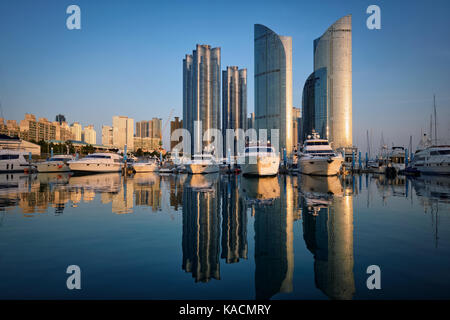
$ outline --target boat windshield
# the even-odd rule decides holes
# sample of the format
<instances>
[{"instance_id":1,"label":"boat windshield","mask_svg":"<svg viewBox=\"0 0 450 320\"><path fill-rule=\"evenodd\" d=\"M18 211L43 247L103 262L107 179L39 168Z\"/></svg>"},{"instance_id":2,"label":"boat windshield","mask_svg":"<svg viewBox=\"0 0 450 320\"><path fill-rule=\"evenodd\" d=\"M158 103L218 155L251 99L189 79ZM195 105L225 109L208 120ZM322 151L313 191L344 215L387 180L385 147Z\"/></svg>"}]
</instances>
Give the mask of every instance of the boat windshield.
<instances>
[{"instance_id":1,"label":"boat windshield","mask_svg":"<svg viewBox=\"0 0 450 320\"><path fill-rule=\"evenodd\" d=\"M89 155L84 158L94 159L92 158L99 159L111 159L111 156L105 155Z\"/></svg>"},{"instance_id":2,"label":"boat windshield","mask_svg":"<svg viewBox=\"0 0 450 320\"><path fill-rule=\"evenodd\" d=\"M7 160L18 159L19 157L19 155L17 154L2 154L4 155L0 155L0 160Z\"/></svg>"},{"instance_id":3,"label":"boat windshield","mask_svg":"<svg viewBox=\"0 0 450 320\"><path fill-rule=\"evenodd\" d=\"M273 152L273 149L270 147L248 147L250 148L246 148L245 153L269 153Z\"/></svg>"},{"instance_id":4,"label":"boat windshield","mask_svg":"<svg viewBox=\"0 0 450 320\"><path fill-rule=\"evenodd\" d=\"M309 154L313 154L328 155L334 155L334 153L329 150L306 150L305 153Z\"/></svg>"},{"instance_id":5,"label":"boat windshield","mask_svg":"<svg viewBox=\"0 0 450 320\"><path fill-rule=\"evenodd\" d=\"M306 144L307 146L318 145L328 145L330 144L326 141L307 141Z\"/></svg>"}]
</instances>

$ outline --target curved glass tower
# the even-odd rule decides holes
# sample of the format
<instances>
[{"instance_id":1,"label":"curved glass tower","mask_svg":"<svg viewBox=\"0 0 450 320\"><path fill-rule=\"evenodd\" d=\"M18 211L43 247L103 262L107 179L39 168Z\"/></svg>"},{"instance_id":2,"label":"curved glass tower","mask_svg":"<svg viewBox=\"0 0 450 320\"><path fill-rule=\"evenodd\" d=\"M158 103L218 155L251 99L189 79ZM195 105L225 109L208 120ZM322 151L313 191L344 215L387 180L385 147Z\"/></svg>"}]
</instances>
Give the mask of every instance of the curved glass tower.
<instances>
[{"instance_id":1,"label":"curved glass tower","mask_svg":"<svg viewBox=\"0 0 450 320\"><path fill-rule=\"evenodd\" d=\"M268 139L272 141L271 136L271 129L279 129L279 143L280 151L285 147L288 155L293 151L292 138L292 38L287 36L280 36L268 28L257 23L254 27L255 95L255 125L257 130L262 129L268 129L267 135Z\"/></svg>"},{"instance_id":2,"label":"curved glass tower","mask_svg":"<svg viewBox=\"0 0 450 320\"><path fill-rule=\"evenodd\" d=\"M319 38L314 41L314 72L322 68L326 68L327 74L327 138L332 142L334 148L339 148L352 146L352 22L351 15L347 15L337 21Z\"/></svg>"}]
</instances>

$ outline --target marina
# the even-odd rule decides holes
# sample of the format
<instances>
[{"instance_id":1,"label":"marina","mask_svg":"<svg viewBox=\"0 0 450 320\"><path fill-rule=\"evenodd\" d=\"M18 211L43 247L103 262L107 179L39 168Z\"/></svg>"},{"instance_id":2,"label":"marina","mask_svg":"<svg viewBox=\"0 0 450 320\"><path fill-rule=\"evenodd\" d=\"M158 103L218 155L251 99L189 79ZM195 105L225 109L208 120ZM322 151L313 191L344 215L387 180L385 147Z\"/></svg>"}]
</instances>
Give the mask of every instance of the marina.
<instances>
[{"instance_id":1,"label":"marina","mask_svg":"<svg viewBox=\"0 0 450 320\"><path fill-rule=\"evenodd\" d=\"M136 299L421 299L447 298L450 285L447 275L450 264L450 178L445 176L397 177L391 180L383 175L369 174L325 177L304 175L293 176L251 177L213 173L204 175L143 173L126 176L116 173L74 176L69 173L0 174L0 191L0 296L5 299L37 299L60 298L113 299L123 295ZM65 290L65 268L71 264L79 264L83 275L83 289L78 292ZM366 267L373 264L381 265L383 292L368 290L366 286Z\"/></svg>"}]
</instances>

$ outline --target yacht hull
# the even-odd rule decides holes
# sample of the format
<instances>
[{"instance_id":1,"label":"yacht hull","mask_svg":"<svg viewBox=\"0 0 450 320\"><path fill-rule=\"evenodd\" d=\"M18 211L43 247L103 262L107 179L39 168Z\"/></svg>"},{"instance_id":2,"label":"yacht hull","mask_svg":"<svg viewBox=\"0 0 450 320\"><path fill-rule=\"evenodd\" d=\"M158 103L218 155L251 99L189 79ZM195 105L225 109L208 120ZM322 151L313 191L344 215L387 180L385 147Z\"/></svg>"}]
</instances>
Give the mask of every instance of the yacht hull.
<instances>
[{"instance_id":1,"label":"yacht hull","mask_svg":"<svg viewBox=\"0 0 450 320\"><path fill-rule=\"evenodd\" d=\"M252 157L247 157L245 163L241 165L242 174L247 175L270 176L277 175L279 168L279 159L276 155L276 157L267 156L265 157L261 156L258 156L257 159L252 159Z\"/></svg>"},{"instance_id":2,"label":"yacht hull","mask_svg":"<svg viewBox=\"0 0 450 320\"><path fill-rule=\"evenodd\" d=\"M189 164L187 167L188 172L194 174L203 174L219 172L219 166L216 164Z\"/></svg>"},{"instance_id":3,"label":"yacht hull","mask_svg":"<svg viewBox=\"0 0 450 320\"><path fill-rule=\"evenodd\" d=\"M133 168L134 169L136 173L149 172L155 172L159 171L159 167L155 164L147 164L143 165L134 165Z\"/></svg>"},{"instance_id":4,"label":"yacht hull","mask_svg":"<svg viewBox=\"0 0 450 320\"><path fill-rule=\"evenodd\" d=\"M37 171L41 173L48 172L69 172L71 171L69 165L66 164L62 162L45 162L37 164Z\"/></svg>"},{"instance_id":5,"label":"yacht hull","mask_svg":"<svg viewBox=\"0 0 450 320\"><path fill-rule=\"evenodd\" d=\"M70 170L76 173L76 172L81 173L100 173L117 172L121 171L122 167L122 164L118 163L88 163L74 162L69 164Z\"/></svg>"},{"instance_id":6,"label":"yacht hull","mask_svg":"<svg viewBox=\"0 0 450 320\"><path fill-rule=\"evenodd\" d=\"M331 176L338 175L340 171L343 162L343 158L334 158L330 159L299 159L299 172L303 174L323 176Z\"/></svg>"}]
</instances>

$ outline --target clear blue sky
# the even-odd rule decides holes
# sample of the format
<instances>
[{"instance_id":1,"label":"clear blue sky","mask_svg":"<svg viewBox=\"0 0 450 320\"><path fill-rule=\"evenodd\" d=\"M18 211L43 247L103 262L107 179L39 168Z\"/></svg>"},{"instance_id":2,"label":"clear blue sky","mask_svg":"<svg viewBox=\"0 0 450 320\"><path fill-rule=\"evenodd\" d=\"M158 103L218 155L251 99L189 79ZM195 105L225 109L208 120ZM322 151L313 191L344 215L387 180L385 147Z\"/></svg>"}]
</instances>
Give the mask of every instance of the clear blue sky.
<instances>
[{"instance_id":1,"label":"clear blue sky","mask_svg":"<svg viewBox=\"0 0 450 320\"><path fill-rule=\"evenodd\" d=\"M367 129L371 129L374 146L378 146L382 131L386 142L407 145L412 134L416 145L421 128L428 128L434 92L437 97L439 135L450 138L450 21L449 17L450 1L366 1L362 0L348 1L233 1L177 1L95 1L73 0L42 1L2 0L0 4L0 98L5 119L21 120L27 111L53 120L58 113L64 114L70 123L78 121L85 125L94 124L99 142L101 142L101 124L112 124L112 115L124 115L140 120L161 117L165 123L172 107L176 116L182 115L182 60L185 54L191 52L197 43L222 47L222 69L231 64L248 68L248 99L249 113L254 109L253 76L253 24L264 24L279 34L293 36L293 106L301 106L301 93L304 82L313 69L313 40L321 35L334 21L347 14L353 14L353 141L365 151ZM381 6L382 30L367 30L366 25L366 9L371 3ZM82 29L70 31L66 27L66 7L75 3L81 7Z\"/></svg>"}]
</instances>

